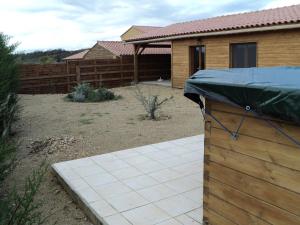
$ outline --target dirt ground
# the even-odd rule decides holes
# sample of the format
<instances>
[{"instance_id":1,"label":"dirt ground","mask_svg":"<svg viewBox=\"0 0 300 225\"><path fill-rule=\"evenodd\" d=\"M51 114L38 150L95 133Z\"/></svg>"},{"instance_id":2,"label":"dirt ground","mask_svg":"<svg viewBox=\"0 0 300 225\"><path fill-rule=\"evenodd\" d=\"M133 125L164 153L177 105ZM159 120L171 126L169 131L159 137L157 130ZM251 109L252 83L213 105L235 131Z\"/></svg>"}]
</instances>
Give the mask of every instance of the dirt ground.
<instances>
[{"instance_id":1,"label":"dirt ground","mask_svg":"<svg viewBox=\"0 0 300 225\"><path fill-rule=\"evenodd\" d=\"M105 153L158 142L196 135L203 132L203 121L198 106L183 96L183 90L157 86L141 85L144 94L150 92L158 95L162 98L171 96L175 97L163 106L161 111L162 119L157 121L141 120L144 110L142 106L135 97L134 88L130 87L114 88L115 93L122 96L121 100L99 103L77 103L67 102L63 100L64 95L21 95L22 110L21 118L16 125L16 139L20 141L19 161L15 170L7 180L9 187L14 183L23 184L24 178L46 158L50 164L57 162ZM57 225L71 225L75 224L84 225L90 224L82 212L62 188L49 170L37 198L44 200L45 204L41 209L45 215L53 214L47 224L52 224L57 221ZM38 140L44 140L49 137L52 147L39 152L32 151L32 143Z\"/></svg>"}]
</instances>

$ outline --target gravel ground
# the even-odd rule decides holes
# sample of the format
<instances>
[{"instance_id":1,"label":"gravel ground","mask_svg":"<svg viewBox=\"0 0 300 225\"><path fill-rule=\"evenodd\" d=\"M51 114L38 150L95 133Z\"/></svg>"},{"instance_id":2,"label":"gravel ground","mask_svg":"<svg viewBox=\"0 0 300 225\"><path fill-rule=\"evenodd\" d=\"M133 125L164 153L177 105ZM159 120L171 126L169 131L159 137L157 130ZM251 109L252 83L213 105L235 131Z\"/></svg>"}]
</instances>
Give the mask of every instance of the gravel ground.
<instances>
[{"instance_id":1,"label":"gravel ground","mask_svg":"<svg viewBox=\"0 0 300 225\"><path fill-rule=\"evenodd\" d=\"M150 92L158 95L162 98L171 96L175 97L165 104L160 112L161 119L157 121L143 120L144 109L135 97L134 88L130 87L115 88L114 92L122 96L121 100L99 103L77 103L67 102L63 100L64 95L21 95L21 103L23 107L20 120L16 125L16 139L20 141L20 147L18 155L19 161L15 170L7 180L7 187L12 187L13 183L23 184L24 178L46 158L50 164L57 162L105 153L158 142L196 135L203 132L203 122L197 105L183 97L183 90L158 86L142 85L141 89L146 93ZM46 201L41 209L45 215L53 214L47 224L57 223L57 225L75 224L84 225L90 224L82 212L62 188L49 170L37 198Z\"/></svg>"}]
</instances>

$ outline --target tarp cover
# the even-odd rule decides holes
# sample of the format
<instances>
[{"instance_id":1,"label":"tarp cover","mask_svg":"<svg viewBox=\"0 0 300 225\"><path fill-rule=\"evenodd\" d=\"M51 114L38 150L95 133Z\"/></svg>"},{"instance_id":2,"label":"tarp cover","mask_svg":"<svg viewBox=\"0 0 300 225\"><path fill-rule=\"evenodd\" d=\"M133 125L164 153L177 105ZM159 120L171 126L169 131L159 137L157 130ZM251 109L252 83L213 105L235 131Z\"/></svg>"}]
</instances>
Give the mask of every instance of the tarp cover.
<instances>
[{"instance_id":1,"label":"tarp cover","mask_svg":"<svg viewBox=\"0 0 300 225\"><path fill-rule=\"evenodd\" d=\"M213 100L216 100L242 107L250 106L251 110L260 115L269 116L293 122L300 124L300 67L266 67L262 68L240 68L216 70L203 70L199 71L186 81L184 95L197 103L200 101L200 95Z\"/></svg>"}]
</instances>

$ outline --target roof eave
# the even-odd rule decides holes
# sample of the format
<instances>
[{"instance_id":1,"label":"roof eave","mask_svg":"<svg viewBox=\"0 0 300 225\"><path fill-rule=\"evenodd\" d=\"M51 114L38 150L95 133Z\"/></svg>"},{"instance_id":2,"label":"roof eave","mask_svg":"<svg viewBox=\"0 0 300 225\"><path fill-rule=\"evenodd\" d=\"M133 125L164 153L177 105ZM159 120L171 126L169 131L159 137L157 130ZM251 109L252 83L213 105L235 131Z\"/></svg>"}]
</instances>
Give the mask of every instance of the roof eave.
<instances>
[{"instance_id":1,"label":"roof eave","mask_svg":"<svg viewBox=\"0 0 300 225\"><path fill-rule=\"evenodd\" d=\"M300 23L293 23L291 24L285 24L269 26L257 27L240 29L232 30L228 30L212 32L195 33L191 34L176 35L167 37L155 38L140 40L124 41L127 43L135 44L139 44L157 42L168 41L180 39L193 38L200 37L213 36L228 35L233 34L250 33L254 32L273 31L278 30L293 29L300 28Z\"/></svg>"}]
</instances>

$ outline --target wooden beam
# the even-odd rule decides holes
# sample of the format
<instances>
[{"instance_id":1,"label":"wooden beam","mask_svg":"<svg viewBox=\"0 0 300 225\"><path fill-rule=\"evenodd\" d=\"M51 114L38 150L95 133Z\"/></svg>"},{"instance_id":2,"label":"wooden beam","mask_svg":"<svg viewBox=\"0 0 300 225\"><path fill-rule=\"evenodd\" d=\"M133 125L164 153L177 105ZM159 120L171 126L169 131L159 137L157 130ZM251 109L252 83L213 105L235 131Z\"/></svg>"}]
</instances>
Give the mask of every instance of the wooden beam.
<instances>
[{"instance_id":1,"label":"wooden beam","mask_svg":"<svg viewBox=\"0 0 300 225\"><path fill-rule=\"evenodd\" d=\"M143 51L144 51L146 47L144 45L141 49L141 52L140 50L138 54L141 55Z\"/></svg>"},{"instance_id":2,"label":"wooden beam","mask_svg":"<svg viewBox=\"0 0 300 225\"><path fill-rule=\"evenodd\" d=\"M141 46L148 48L171 48L171 44L144 44Z\"/></svg>"},{"instance_id":3,"label":"wooden beam","mask_svg":"<svg viewBox=\"0 0 300 225\"><path fill-rule=\"evenodd\" d=\"M134 45L134 83L137 83L138 81L138 54L140 47L140 45Z\"/></svg>"}]
</instances>

